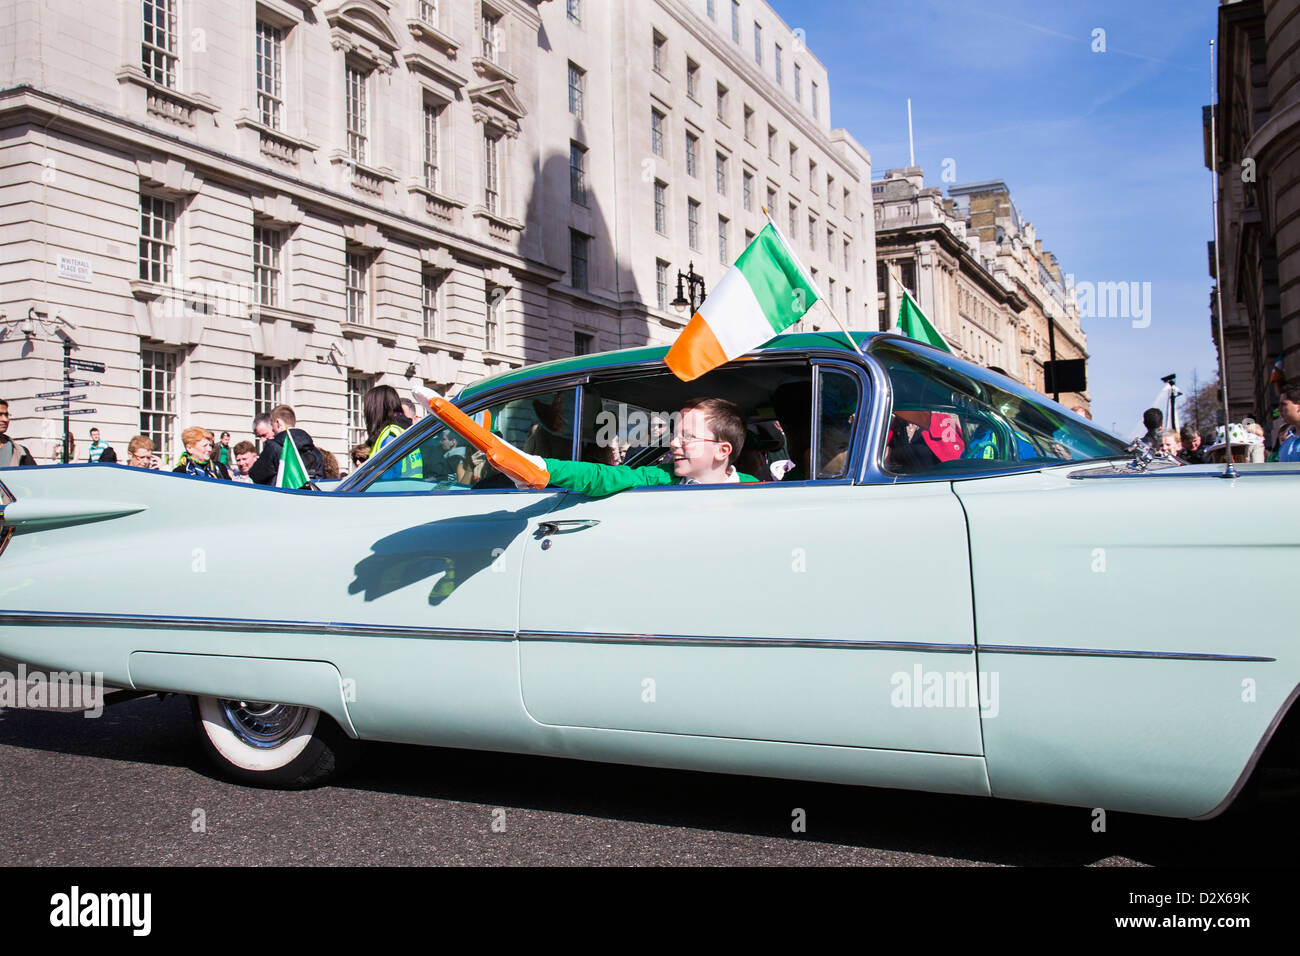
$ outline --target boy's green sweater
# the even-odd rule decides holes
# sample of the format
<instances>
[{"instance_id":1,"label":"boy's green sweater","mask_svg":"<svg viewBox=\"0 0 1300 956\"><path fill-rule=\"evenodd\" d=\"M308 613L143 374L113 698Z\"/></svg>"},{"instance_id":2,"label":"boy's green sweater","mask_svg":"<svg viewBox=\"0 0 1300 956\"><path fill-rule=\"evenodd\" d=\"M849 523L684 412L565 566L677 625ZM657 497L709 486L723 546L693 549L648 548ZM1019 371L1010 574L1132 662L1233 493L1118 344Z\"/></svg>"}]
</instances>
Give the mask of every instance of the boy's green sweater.
<instances>
[{"instance_id":1,"label":"boy's green sweater","mask_svg":"<svg viewBox=\"0 0 1300 956\"><path fill-rule=\"evenodd\" d=\"M658 464L637 468L543 458L545 465L550 475L549 487L562 488L578 492L590 498L601 498L632 488L679 484L684 481L675 475L671 465ZM756 483L757 479L741 472L739 476L740 483Z\"/></svg>"}]
</instances>

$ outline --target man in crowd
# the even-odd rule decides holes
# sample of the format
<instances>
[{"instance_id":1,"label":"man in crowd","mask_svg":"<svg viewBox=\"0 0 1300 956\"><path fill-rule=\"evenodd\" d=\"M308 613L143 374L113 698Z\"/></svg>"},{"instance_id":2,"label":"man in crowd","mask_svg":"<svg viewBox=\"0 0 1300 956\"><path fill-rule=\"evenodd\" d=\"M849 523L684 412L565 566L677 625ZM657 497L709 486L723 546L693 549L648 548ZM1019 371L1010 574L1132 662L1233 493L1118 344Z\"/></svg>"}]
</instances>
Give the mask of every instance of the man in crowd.
<instances>
[{"instance_id":1,"label":"man in crowd","mask_svg":"<svg viewBox=\"0 0 1300 956\"><path fill-rule=\"evenodd\" d=\"M157 470L161 469L161 462L154 453L154 446L151 439L138 435L131 439L128 445L128 456L127 465L131 467L147 468Z\"/></svg>"},{"instance_id":2,"label":"man in crowd","mask_svg":"<svg viewBox=\"0 0 1300 956\"><path fill-rule=\"evenodd\" d=\"M234 457L234 453L231 447L231 434L227 431L223 431L220 436L220 441L214 450L213 459L223 465L233 475L235 467Z\"/></svg>"},{"instance_id":3,"label":"man in crowd","mask_svg":"<svg viewBox=\"0 0 1300 956\"><path fill-rule=\"evenodd\" d=\"M109 447L107 443L101 440L100 431L97 427L92 427L89 432L90 442L87 461L92 463L100 461L105 451Z\"/></svg>"},{"instance_id":4,"label":"man in crowd","mask_svg":"<svg viewBox=\"0 0 1300 956\"><path fill-rule=\"evenodd\" d=\"M249 477L257 484L271 485L275 483L285 436L291 436L307 470L308 477L313 480L321 480L324 476L324 464L323 457L308 433L296 427L296 414L290 406L280 404L269 413L270 428L273 434L265 443L262 451L249 471ZM254 432L262 437L259 427L262 415L254 420Z\"/></svg>"},{"instance_id":5,"label":"man in crowd","mask_svg":"<svg viewBox=\"0 0 1300 956\"><path fill-rule=\"evenodd\" d=\"M0 399L0 468L19 466L35 466L37 462L25 446L19 445L7 436L7 431L11 420L8 401Z\"/></svg>"},{"instance_id":6,"label":"man in crowd","mask_svg":"<svg viewBox=\"0 0 1300 956\"><path fill-rule=\"evenodd\" d=\"M1189 464L1201 464L1205 462L1205 456L1201 449L1202 439L1200 434L1190 425L1184 425L1181 430L1182 450L1180 457Z\"/></svg>"},{"instance_id":7,"label":"man in crowd","mask_svg":"<svg viewBox=\"0 0 1300 956\"><path fill-rule=\"evenodd\" d=\"M1283 428L1289 427L1290 434L1282 433L1283 437L1279 445L1278 462L1300 462L1300 383L1284 386L1281 390L1279 405L1279 419Z\"/></svg>"},{"instance_id":8,"label":"man in crowd","mask_svg":"<svg viewBox=\"0 0 1300 956\"><path fill-rule=\"evenodd\" d=\"M1143 414L1143 424L1146 430L1142 440L1154 450L1159 451L1161 447L1161 439L1160 434L1163 424L1163 414L1159 409L1149 408Z\"/></svg>"},{"instance_id":9,"label":"man in crowd","mask_svg":"<svg viewBox=\"0 0 1300 956\"><path fill-rule=\"evenodd\" d=\"M253 479L249 476L249 472L259 456L255 446L251 441L241 441L234 446L232 451L234 466L231 472L231 479L236 482L253 483Z\"/></svg>"}]
</instances>

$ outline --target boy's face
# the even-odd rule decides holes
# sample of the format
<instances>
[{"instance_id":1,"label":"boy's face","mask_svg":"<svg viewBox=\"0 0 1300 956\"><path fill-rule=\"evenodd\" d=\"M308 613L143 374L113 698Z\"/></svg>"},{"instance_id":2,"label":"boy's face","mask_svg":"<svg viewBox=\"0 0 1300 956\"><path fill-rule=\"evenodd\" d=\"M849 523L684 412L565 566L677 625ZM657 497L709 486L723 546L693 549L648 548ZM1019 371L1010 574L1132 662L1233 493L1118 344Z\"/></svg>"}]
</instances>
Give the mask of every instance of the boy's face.
<instances>
[{"instance_id":1,"label":"boy's face","mask_svg":"<svg viewBox=\"0 0 1300 956\"><path fill-rule=\"evenodd\" d=\"M247 475L249 471L257 459L257 453L245 451L236 456L236 464L239 469L241 474Z\"/></svg>"},{"instance_id":2,"label":"boy's face","mask_svg":"<svg viewBox=\"0 0 1300 956\"><path fill-rule=\"evenodd\" d=\"M1300 425L1300 405L1292 401L1287 397L1283 397L1279 404L1279 415L1282 420L1288 424L1293 426Z\"/></svg>"},{"instance_id":3,"label":"boy's face","mask_svg":"<svg viewBox=\"0 0 1300 956\"><path fill-rule=\"evenodd\" d=\"M726 470L731 449L731 443L719 441L705 413L698 409L690 409L681 413L679 430L672 439L670 446L672 452L674 472L677 477L699 480L714 476Z\"/></svg>"}]
</instances>

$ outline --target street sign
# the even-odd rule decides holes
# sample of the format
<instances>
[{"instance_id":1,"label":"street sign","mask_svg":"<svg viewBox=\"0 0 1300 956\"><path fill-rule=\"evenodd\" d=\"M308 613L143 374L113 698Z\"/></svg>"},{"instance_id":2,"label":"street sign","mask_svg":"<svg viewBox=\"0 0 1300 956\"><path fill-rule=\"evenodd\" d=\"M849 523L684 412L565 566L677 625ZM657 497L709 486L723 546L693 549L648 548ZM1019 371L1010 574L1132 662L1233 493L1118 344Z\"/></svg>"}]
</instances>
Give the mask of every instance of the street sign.
<instances>
[{"instance_id":1,"label":"street sign","mask_svg":"<svg viewBox=\"0 0 1300 956\"><path fill-rule=\"evenodd\" d=\"M76 359L67 359L67 367L78 371L99 373L103 373L107 370L103 363Z\"/></svg>"},{"instance_id":2,"label":"street sign","mask_svg":"<svg viewBox=\"0 0 1300 956\"><path fill-rule=\"evenodd\" d=\"M85 409L77 409L69 410L64 414L69 415L81 415L98 413L96 408L87 408Z\"/></svg>"},{"instance_id":3,"label":"street sign","mask_svg":"<svg viewBox=\"0 0 1300 956\"><path fill-rule=\"evenodd\" d=\"M47 398L58 399L64 402L80 401L88 399L85 394L71 395L67 392L52 392L48 393L39 393L34 397L41 398Z\"/></svg>"},{"instance_id":4,"label":"street sign","mask_svg":"<svg viewBox=\"0 0 1300 956\"><path fill-rule=\"evenodd\" d=\"M65 388L84 388L97 386L100 383L96 381L65 379Z\"/></svg>"}]
</instances>

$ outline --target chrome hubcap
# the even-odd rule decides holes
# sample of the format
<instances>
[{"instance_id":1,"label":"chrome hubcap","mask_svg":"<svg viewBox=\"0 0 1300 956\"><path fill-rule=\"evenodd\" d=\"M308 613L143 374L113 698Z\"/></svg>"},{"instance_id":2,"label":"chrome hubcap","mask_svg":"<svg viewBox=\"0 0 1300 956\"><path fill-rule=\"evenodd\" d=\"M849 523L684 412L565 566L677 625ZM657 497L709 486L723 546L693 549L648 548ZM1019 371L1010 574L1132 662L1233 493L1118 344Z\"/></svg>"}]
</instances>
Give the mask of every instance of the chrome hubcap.
<instances>
[{"instance_id":1,"label":"chrome hubcap","mask_svg":"<svg viewBox=\"0 0 1300 956\"><path fill-rule=\"evenodd\" d=\"M293 738L301 726L309 709L305 707L262 702L221 699L219 703L226 723L243 742L256 747L269 748L278 746Z\"/></svg>"}]
</instances>

